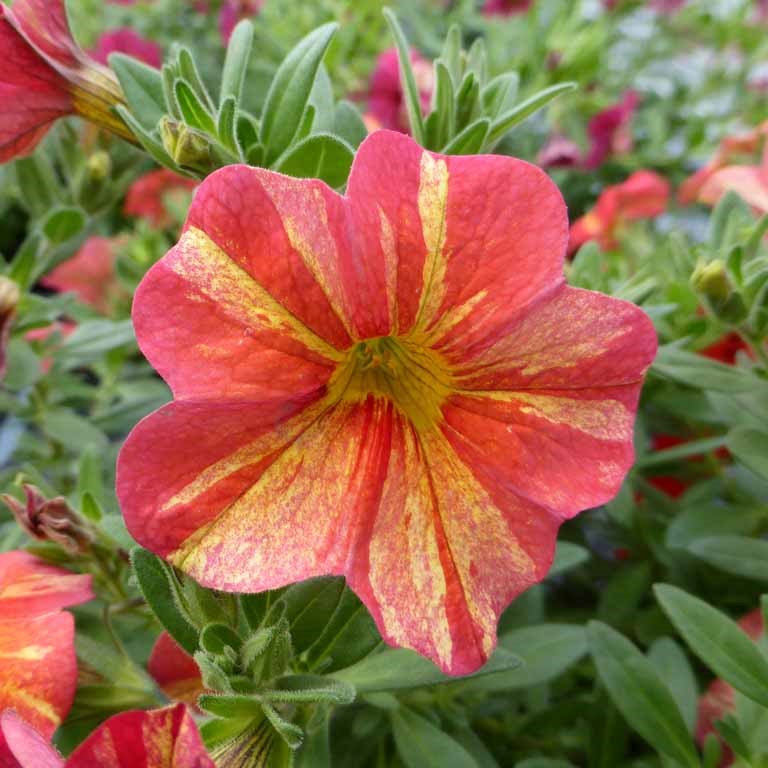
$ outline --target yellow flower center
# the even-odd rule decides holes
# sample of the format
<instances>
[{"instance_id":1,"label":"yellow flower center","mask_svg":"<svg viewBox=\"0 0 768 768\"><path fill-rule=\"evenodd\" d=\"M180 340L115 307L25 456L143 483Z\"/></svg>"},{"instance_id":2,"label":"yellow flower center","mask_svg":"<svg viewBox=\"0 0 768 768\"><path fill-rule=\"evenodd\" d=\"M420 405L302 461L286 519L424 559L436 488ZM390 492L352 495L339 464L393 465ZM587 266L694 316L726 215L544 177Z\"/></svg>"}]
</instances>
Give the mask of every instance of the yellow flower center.
<instances>
[{"instance_id":1,"label":"yellow flower center","mask_svg":"<svg viewBox=\"0 0 768 768\"><path fill-rule=\"evenodd\" d=\"M438 352L405 339L386 336L362 341L350 348L346 360L339 365L329 385L330 394L333 399L354 402L364 401L369 395L388 399L420 430L425 430L440 422L442 404L453 389L452 377L446 364Z\"/></svg>"}]
</instances>

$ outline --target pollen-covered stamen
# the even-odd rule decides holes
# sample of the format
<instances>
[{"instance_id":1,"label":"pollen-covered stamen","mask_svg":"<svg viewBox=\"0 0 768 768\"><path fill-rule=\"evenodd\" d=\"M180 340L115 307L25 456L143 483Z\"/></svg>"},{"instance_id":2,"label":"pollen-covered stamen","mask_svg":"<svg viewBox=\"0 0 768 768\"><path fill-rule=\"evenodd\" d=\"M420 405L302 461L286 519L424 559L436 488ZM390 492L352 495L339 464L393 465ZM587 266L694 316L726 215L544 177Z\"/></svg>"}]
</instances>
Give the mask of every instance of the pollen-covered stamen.
<instances>
[{"instance_id":1,"label":"pollen-covered stamen","mask_svg":"<svg viewBox=\"0 0 768 768\"><path fill-rule=\"evenodd\" d=\"M452 376L445 362L437 352L402 338L386 336L361 341L351 348L345 361L340 364L330 384L330 395L334 400L361 401L371 395L389 399L419 429L427 429L439 423L442 404L453 389Z\"/></svg>"}]
</instances>

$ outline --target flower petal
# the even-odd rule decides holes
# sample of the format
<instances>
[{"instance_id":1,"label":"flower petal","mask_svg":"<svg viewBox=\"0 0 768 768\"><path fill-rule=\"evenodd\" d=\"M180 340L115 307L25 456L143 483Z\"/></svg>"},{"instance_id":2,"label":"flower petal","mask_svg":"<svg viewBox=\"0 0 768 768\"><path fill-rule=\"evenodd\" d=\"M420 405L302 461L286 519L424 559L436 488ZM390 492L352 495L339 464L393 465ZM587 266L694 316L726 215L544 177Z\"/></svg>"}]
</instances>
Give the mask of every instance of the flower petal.
<instances>
[{"instance_id":1,"label":"flower petal","mask_svg":"<svg viewBox=\"0 0 768 768\"><path fill-rule=\"evenodd\" d=\"M136 540L165 557L175 550L190 536L213 520L251 487L291 441L309 427L326 406L319 401L321 392L301 398L277 402L232 402L178 401L169 404L142 420L130 434L119 456L117 470L117 492L128 529Z\"/></svg>"},{"instance_id":2,"label":"flower petal","mask_svg":"<svg viewBox=\"0 0 768 768\"><path fill-rule=\"evenodd\" d=\"M0 715L0 767L5 768L63 768L65 764L64 760L48 742L33 728L22 719L13 710L7 710Z\"/></svg>"},{"instance_id":3,"label":"flower petal","mask_svg":"<svg viewBox=\"0 0 768 768\"><path fill-rule=\"evenodd\" d=\"M169 384L177 398L259 399L313 392L325 384L333 371L333 358L339 354L275 299L201 230L188 229L177 246L150 270L138 289L134 300L133 319L139 343L144 354Z\"/></svg>"},{"instance_id":4,"label":"flower petal","mask_svg":"<svg viewBox=\"0 0 768 768\"><path fill-rule=\"evenodd\" d=\"M248 166L228 166L209 176L198 189L189 212L185 230L199 229L232 261L232 268L251 276L254 286L267 295L286 313L292 314L296 322L335 348L344 349L351 344L344 298L339 276L339 265L348 249L342 198L321 182L295 179Z\"/></svg>"},{"instance_id":5,"label":"flower petal","mask_svg":"<svg viewBox=\"0 0 768 768\"><path fill-rule=\"evenodd\" d=\"M541 170L523 161L501 156L445 157L426 152L405 135L381 130L368 137L358 151L348 185L349 204L358 242L359 263L344 275L356 329L361 337L385 335L391 332L418 334L424 343L442 339L445 344L466 343L466 339L478 339L541 292L561 282L568 232L565 206L557 188Z\"/></svg>"},{"instance_id":6,"label":"flower petal","mask_svg":"<svg viewBox=\"0 0 768 768\"><path fill-rule=\"evenodd\" d=\"M716 171L707 179L700 191L699 196L699 201L712 205L716 204L719 199L729 191L733 191L745 200L748 204L762 213L768 212L768 180L765 179L759 166L729 166Z\"/></svg>"},{"instance_id":7,"label":"flower petal","mask_svg":"<svg viewBox=\"0 0 768 768\"><path fill-rule=\"evenodd\" d=\"M167 632L163 631L159 636L153 647L147 665L148 671L157 683L162 691L171 699L191 705L195 704L198 697L204 690L200 670L193 658L182 649L170 636Z\"/></svg>"},{"instance_id":8,"label":"flower petal","mask_svg":"<svg viewBox=\"0 0 768 768\"><path fill-rule=\"evenodd\" d=\"M0 552L0 614L3 620L31 617L88 601L94 597L91 587L91 575L76 574L56 566L51 565L24 551Z\"/></svg>"},{"instance_id":9,"label":"flower petal","mask_svg":"<svg viewBox=\"0 0 768 768\"><path fill-rule=\"evenodd\" d=\"M183 704L173 706L155 710L123 712L110 718L80 745L67 760L67 768L175 768L216 768L205 749L196 724Z\"/></svg>"},{"instance_id":10,"label":"flower petal","mask_svg":"<svg viewBox=\"0 0 768 768\"><path fill-rule=\"evenodd\" d=\"M13 709L45 737L49 738L69 711L75 692L77 671L74 644L74 619L68 612L58 612L29 619L0 621L0 710Z\"/></svg>"}]
</instances>

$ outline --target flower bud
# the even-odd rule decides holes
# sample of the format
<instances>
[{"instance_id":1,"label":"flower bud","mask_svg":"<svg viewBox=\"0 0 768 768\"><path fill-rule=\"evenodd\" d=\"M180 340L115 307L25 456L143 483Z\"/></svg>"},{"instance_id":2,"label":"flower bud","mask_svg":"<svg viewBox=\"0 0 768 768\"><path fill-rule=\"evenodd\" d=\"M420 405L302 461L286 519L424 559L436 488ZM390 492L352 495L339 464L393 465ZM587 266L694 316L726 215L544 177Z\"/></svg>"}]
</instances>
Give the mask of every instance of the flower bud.
<instances>
[{"instance_id":1,"label":"flower bud","mask_svg":"<svg viewBox=\"0 0 768 768\"><path fill-rule=\"evenodd\" d=\"M210 143L208 137L184 124L165 117L160 124L160 134L164 148L179 166L205 171L211 168Z\"/></svg>"},{"instance_id":2,"label":"flower bud","mask_svg":"<svg viewBox=\"0 0 768 768\"><path fill-rule=\"evenodd\" d=\"M95 182L101 182L109 176L112 168L111 158L105 151L97 151L89 156L87 162L87 170L89 179Z\"/></svg>"},{"instance_id":3,"label":"flower bud","mask_svg":"<svg viewBox=\"0 0 768 768\"><path fill-rule=\"evenodd\" d=\"M91 527L71 508L63 497L56 497L48 501L37 487L24 483L23 488L26 498L24 505L9 494L3 494L0 498L11 511L19 525L31 536L35 539L54 542L71 554L82 554L89 550L94 540L94 536Z\"/></svg>"},{"instance_id":4,"label":"flower bud","mask_svg":"<svg viewBox=\"0 0 768 768\"><path fill-rule=\"evenodd\" d=\"M726 302L731 292L731 284L727 272L725 263L721 260L717 259L708 263L698 265L692 274L691 283L696 290L714 302Z\"/></svg>"}]
</instances>

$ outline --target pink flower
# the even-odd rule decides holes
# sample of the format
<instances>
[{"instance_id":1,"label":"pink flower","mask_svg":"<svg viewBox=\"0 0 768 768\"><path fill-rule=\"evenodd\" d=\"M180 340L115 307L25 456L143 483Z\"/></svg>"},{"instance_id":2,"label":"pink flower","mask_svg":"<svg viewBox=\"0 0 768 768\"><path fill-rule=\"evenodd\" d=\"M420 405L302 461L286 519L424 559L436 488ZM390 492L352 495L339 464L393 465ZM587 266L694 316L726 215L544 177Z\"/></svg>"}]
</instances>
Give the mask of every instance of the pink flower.
<instances>
[{"instance_id":1,"label":"pink flower","mask_svg":"<svg viewBox=\"0 0 768 768\"><path fill-rule=\"evenodd\" d=\"M107 66L109 54L116 52L127 54L153 67L158 68L162 65L162 51L159 45L152 41L144 38L131 28L120 28L107 31L101 35L96 46L92 52L94 59Z\"/></svg>"},{"instance_id":2,"label":"pink flower","mask_svg":"<svg viewBox=\"0 0 768 768\"><path fill-rule=\"evenodd\" d=\"M408 118L400 76L397 49L391 48L380 55L371 79L369 91L368 110L370 115L376 122L376 126L400 131L404 133L408 133ZM434 84L432 64L415 50L411 50L411 61L420 97L422 112L429 110Z\"/></svg>"},{"instance_id":3,"label":"pink flower","mask_svg":"<svg viewBox=\"0 0 768 768\"><path fill-rule=\"evenodd\" d=\"M132 183L127 193L124 205L124 211L126 215L142 218L155 227L164 228L172 225L173 219L168 210L166 200L168 196L182 194L186 195L198 185L196 181L179 175L167 169L158 169L145 174Z\"/></svg>"},{"instance_id":4,"label":"pink flower","mask_svg":"<svg viewBox=\"0 0 768 768\"><path fill-rule=\"evenodd\" d=\"M263 0L224 0L220 11L219 20L219 29L223 42L227 44L232 33L238 22L244 19L258 15L263 7Z\"/></svg>"},{"instance_id":5,"label":"pink flower","mask_svg":"<svg viewBox=\"0 0 768 768\"><path fill-rule=\"evenodd\" d=\"M115 269L115 240L103 237L91 237L85 242L76 255L60 264L40 281L44 287L61 292L74 292L80 301L92 307L101 314L109 314L112 304L121 292Z\"/></svg>"},{"instance_id":6,"label":"pink flower","mask_svg":"<svg viewBox=\"0 0 768 768\"><path fill-rule=\"evenodd\" d=\"M768 142L766 142L763 151L763 156L760 164L750 165L728 165L713 172L700 189L698 198L701 202L714 206L727 192L732 191L738 194L759 216L768 213Z\"/></svg>"},{"instance_id":7,"label":"pink flower","mask_svg":"<svg viewBox=\"0 0 768 768\"><path fill-rule=\"evenodd\" d=\"M488 16L497 15L506 15L506 16L523 13L528 11L534 0L486 0L483 9L483 14Z\"/></svg>"},{"instance_id":8,"label":"pink flower","mask_svg":"<svg viewBox=\"0 0 768 768\"><path fill-rule=\"evenodd\" d=\"M537 164L544 168L567 168L580 166L582 162L582 156L581 151L577 144L564 136L553 135L539 152L536 160Z\"/></svg>"},{"instance_id":9,"label":"pink flower","mask_svg":"<svg viewBox=\"0 0 768 768\"><path fill-rule=\"evenodd\" d=\"M598 167L610 156L625 154L631 150L633 143L631 131L631 122L639 102L639 97L635 91L630 90L626 92L621 102L601 111L590 120L588 126L588 132L590 140L590 149L585 162L587 168L593 169Z\"/></svg>"}]
</instances>

